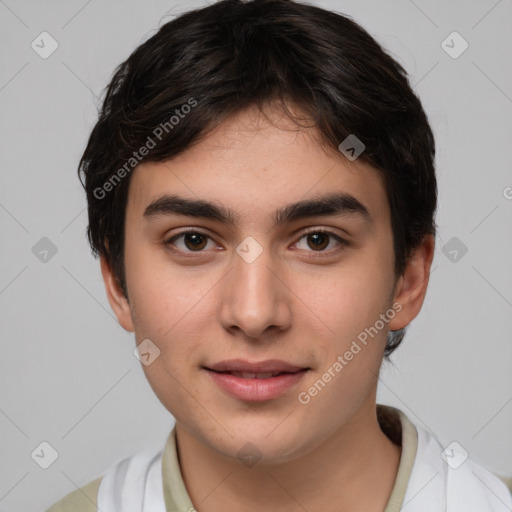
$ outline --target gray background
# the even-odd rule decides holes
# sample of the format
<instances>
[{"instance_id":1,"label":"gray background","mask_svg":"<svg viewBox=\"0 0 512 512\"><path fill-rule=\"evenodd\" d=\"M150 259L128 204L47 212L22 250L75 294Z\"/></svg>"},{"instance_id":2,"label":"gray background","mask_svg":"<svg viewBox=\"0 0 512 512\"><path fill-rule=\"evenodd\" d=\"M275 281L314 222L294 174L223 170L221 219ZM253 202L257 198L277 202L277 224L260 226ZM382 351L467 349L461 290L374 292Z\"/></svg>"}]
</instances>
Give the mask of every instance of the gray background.
<instances>
[{"instance_id":1,"label":"gray background","mask_svg":"<svg viewBox=\"0 0 512 512\"><path fill-rule=\"evenodd\" d=\"M205 5L205 1L0 0L0 74L1 164L0 213L1 238L0 299L1 331L0 383L0 511L40 511L65 494L101 475L113 463L145 448L162 447L174 420L154 395L133 352L134 337L119 326L108 305L97 260L92 258L85 237L86 220L85 199L75 171L96 116L96 103L114 68L161 24L189 8ZM512 239L511 235L512 187L511 159L512 80L509 29L512 23L512 1L381 0L377 1L320 1L315 4L351 15L392 52L407 69L435 129L438 147L437 163L440 193L437 246L429 292L421 315L412 323L403 346L383 369L378 401L400 407L415 423L434 432L445 446L455 439L480 463L500 474L512 476L512 345L510 335L512 324ZM60 46L48 59L42 59L30 46L42 31L48 31ZM58 451L58 459L47 469L42 469L30 455L45 440ZM455 60L440 45L455 30L469 43L469 48ZM58 250L43 263L31 250L43 236L51 240Z\"/></svg>"}]
</instances>

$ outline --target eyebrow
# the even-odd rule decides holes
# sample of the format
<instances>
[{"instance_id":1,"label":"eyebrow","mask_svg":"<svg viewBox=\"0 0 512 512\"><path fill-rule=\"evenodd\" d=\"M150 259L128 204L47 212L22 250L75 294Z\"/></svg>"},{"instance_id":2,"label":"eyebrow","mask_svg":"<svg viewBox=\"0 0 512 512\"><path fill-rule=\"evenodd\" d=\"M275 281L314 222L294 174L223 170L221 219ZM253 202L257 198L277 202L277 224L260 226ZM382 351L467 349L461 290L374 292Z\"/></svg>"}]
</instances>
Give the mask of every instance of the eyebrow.
<instances>
[{"instance_id":1,"label":"eyebrow","mask_svg":"<svg viewBox=\"0 0 512 512\"><path fill-rule=\"evenodd\" d=\"M368 222L372 223L372 218L367 207L353 196L346 193L338 193L304 200L287 205L275 211L272 215L272 220L276 226L306 218L325 216L341 216L354 214L358 215ZM234 225L239 217L231 210L221 205L204 200L189 199L175 195L164 195L150 203L144 210L143 217L148 219L160 215L179 215L192 217L203 218L224 223L230 225Z\"/></svg>"}]
</instances>

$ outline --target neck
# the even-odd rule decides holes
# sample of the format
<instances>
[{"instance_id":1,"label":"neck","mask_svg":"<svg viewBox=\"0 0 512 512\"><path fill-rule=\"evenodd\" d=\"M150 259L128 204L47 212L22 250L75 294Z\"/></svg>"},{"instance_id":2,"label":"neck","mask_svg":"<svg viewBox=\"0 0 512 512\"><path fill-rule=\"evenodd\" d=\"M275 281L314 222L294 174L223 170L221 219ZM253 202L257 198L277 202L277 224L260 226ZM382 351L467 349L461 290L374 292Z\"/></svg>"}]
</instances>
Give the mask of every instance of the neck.
<instances>
[{"instance_id":1,"label":"neck","mask_svg":"<svg viewBox=\"0 0 512 512\"><path fill-rule=\"evenodd\" d=\"M285 512L311 510L365 512L381 511L385 509L393 487L399 463L401 449L390 441L382 431L377 420L375 400L372 405L359 410L350 423L335 431L317 447L300 458L277 464L257 464L251 467L244 466L238 461L217 452L199 440L180 424L176 423L176 436L181 470L186 488L195 507L201 512L217 512L279 510Z\"/></svg>"}]
</instances>

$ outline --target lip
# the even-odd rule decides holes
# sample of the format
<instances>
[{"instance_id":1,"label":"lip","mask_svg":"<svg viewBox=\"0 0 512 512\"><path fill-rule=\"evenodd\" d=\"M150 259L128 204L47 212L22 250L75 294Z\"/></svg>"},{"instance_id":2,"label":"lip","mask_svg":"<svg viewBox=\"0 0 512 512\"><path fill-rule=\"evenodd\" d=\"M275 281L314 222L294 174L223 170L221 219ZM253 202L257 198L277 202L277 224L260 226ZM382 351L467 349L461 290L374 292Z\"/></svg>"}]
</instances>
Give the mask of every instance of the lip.
<instances>
[{"instance_id":1,"label":"lip","mask_svg":"<svg viewBox=\"0 0 512 512\"><path fill-rule=\"evenodd\" d=\"M297 385L310 368L300 367L280 360L274 359L257 362L250 362L239 359L220 362L203 368L219 388L230 396L240 400L254 402L261 402L275 399L296 385ZM226 372L232 372L250 374L257 374L242 376ZM269 377L262 374L275 373L278 375Z\"/></svg>"},{"instance_id":2,"label":"lip","mask_svg":"<svg viewBox=\"0 0 512 512\"><path fill-rule=\"evenodd\" d=\"M230 359L211 365L205 368L219 372L229 372L233 371L238 372L250 372L254 373L277 372L294 372L305 369L305 367L298 366L278 359L270 359L257 362L251 362L241 359Z\"/></svg>"}]
</instances>

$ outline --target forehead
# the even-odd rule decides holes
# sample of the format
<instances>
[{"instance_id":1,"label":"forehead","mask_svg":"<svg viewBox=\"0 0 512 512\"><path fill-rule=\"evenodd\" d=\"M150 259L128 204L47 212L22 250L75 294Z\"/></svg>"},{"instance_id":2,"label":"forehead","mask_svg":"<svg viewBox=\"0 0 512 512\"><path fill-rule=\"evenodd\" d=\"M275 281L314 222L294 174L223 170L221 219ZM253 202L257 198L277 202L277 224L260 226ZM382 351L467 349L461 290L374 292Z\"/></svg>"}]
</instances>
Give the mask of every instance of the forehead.
<instances>
[{"instance_id":1,"label":"forehead","mask_svg":"<svg viewBox=\"0 0 512 512\"><path fill-rule=\"evenodd\" d=\"M272 111L263 115L256 109L251 108L230 117L209 134L204 140L192 146L180 155L164 162L143 162L133 172L129 189L128 216L142 218L146 207L164 195L170 195L218 203L229 208L237 222L252 221L265 217L267 223L277 216L271 214L286 205L312 198L340 192L352 196L367 208L372 217L387 217L389 213L383 180L380 173L362 160L351 162L338 151L327 149L321 144L316 129L299 127L281 113Z\"/></svg>"}]
</instances>

